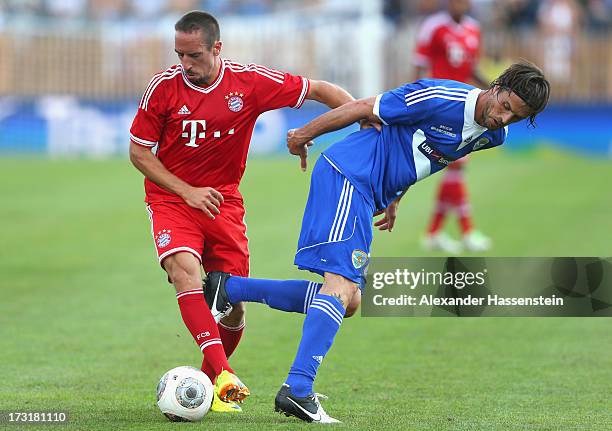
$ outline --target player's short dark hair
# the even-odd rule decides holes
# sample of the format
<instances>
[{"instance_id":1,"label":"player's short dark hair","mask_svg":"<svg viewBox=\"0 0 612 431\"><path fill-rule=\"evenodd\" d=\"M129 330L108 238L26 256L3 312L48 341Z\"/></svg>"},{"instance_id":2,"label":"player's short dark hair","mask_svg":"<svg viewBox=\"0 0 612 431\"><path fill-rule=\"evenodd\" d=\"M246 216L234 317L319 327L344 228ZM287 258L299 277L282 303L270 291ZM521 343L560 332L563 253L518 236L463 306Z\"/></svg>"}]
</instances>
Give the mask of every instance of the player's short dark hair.
<instances>
[{"instance_id":1,"label":"player's short dark hair","mask_svg":"<svg viewBox=\"0 0 612 431\"><path fill-rule=\"evenodd\" d=\"M522 59L521 61L512 65L507 69L495 80L491 83L491 87L497 86L502 90L506 90L514 93L521 98L532 111L532 114L528 117L530 126L535 126L535 118L537 114L544 110L548 102L550 94L550 84L540 69L532 63Z\"/></svg>"},{"instance_id":2,"label":"player's short dark hair","mask_svg":"<svg viewBox=\"0 0 612 431\"><path fill-rule=\"evenodd\" d=\"M210 50L215 42L220 40L220 29L217 20L211 15L202 11L192 11L183 15L175 24L175 30L186 33L191 33L199 31L202 31L203 38L205 43Z\"/></svg>"}]
</instances>

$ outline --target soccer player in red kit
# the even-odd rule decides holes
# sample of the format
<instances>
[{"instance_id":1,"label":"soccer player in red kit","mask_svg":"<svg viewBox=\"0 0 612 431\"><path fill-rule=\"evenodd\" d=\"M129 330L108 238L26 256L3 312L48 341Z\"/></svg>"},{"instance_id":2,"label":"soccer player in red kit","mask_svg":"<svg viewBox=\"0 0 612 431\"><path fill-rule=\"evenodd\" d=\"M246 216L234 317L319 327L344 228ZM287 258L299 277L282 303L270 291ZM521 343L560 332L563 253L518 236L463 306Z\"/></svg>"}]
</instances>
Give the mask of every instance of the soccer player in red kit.
<instances>
[{"instance_id":1,"label":"soccer player in red kit","mask_svg":"<svg viewBox=\"0 0 612 431\"><path fill-rule=\"evenodd\" d=\"M425 18L419 30L414 60L418 79L427 75L440 79L450 79L473 84L486 89L489 85L480 74L477 67L481 42L480 26L477 21L466 15L471 5L470 0L448 0L448 9ZM490 247L490 240L473 228L473 224L463 172L465 160L450 165L440 183L435 210L424 243L427 249L438 249L451 253L459 253L462 245L470 251L484 251ZM454 241L442 231L445 217L451 210L458 214L462 236L462 243Z\"/></svg>"},{"instance_id":2,"label":"soccer player in red kit","mask_svg":"<svg viewBox=\"0 0 612 431\"><path fill-rule=\"evenodd\" d=\"M202 287L201 266L207 272L220 271L246 277L249 273L249 254L244 220L245 212L238 186L244 172L250 140L257 117L263 112L284 107L300 108L305 99L317 100L333 109L353 99L346 91L330 83L312 80L253 64L244 65L222 58L219 25L214 17L202 11L193 11L184 15L175 25L175 47L180 63L154 76L144 92L131 128L130 160L145 176L146 201L159 261L174 286L183 321L204 355L202 369L215 383L214 411L241 411L237 403L249 395L249 390L235 375L227 360L238 344L244 327L244 306L234 307L230 315L217 326L204 299Z\"/></svg>"}]
</instances>

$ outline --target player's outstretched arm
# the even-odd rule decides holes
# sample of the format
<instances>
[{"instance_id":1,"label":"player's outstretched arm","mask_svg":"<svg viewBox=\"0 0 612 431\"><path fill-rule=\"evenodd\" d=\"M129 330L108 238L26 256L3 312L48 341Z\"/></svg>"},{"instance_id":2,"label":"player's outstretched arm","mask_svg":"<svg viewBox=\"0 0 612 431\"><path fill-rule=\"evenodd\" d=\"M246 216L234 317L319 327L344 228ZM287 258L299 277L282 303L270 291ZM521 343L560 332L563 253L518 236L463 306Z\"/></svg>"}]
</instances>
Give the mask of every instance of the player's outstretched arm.
<instances>
[{"instance_id":1,"label":"player's outstretched arm","mask_svg":"<svg viewBox=\"0 0 612 431\"><path fill-rule=\"evenodd\" d=\"M289 130L287 136L287 145L290 153L301 157L301 170L306 171L306 161L309 147L313 145L313 139L323 134L340 129L360 120L365 120L374 123L381 121L373 112L374 105L376 98L371 97L366 99L354 100L332 110L316 118L301 128Z\"/></svg>"},{"instance_id":2,"label":"player's outstretched arm","mask_svg":"<svg viewBox=\"0 0 612 431\"><path fill-rule=\"evenodd\" d=\"M337 130L364 119L369 121L376 122L380 121L373 112L375 97L351 101L324 114L316 118L301 128L294 129L288 137L288 148L292 154L299 154L299 149L305 145L306 143L323 134Z\"/></svg>"},{"instance_id":3,"label":"player's outstretched arm","mask_svg":"<svg viewBox=\"0 0 612 431\"><path fill-rule=\"evenodd\" d=\"M223 196L216 190L210 187L194 187L185 182L167 170L158 158L152 153L150 148L138 145L130 142L130 159L133 165L140 171L150 180L159 186L179 196L191 207L200 209L212 219L220 212L219 207L223 201Z\"/></svg>"},{"instance_id":4,"label":"player's outstretched arm","mask_svg":"<svg viewBox=\"0 0 612 431\"><path fill-rule=\"evenodd\" d=\"M314 100L326 105L330 108L335 108L355 100L351 94L341 87L326 81L316 80L310 80L310 86L305 99Z\"/></svg>"},{"instance_id":5,"label":"player's outstretched arm","mask_svg":"<svg viewBox=\"0 0 612 431\"><path fill-rule=\"evenodd\" d=\"M300 157L301 163L302 171L306 171L306 160L308 156L308 147L312 146L314 138L328 132L341 129L356 121L365 120L369 122L375 123L381 120L374 113L374 107L375 97L371 97L367 99L353 100L318 117L299 129L292 129L287 132L287 147L290 153Z\"/></svg>"}]
</instances>

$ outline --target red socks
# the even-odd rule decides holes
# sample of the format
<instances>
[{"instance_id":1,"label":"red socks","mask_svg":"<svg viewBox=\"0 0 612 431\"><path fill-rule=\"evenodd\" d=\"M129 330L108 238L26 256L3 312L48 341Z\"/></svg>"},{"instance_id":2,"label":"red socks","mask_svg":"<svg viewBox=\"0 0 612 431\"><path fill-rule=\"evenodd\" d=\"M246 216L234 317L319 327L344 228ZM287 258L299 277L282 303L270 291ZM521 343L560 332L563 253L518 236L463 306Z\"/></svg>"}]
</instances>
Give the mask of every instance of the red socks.
<instances>
[{"instance_id":1,"label":"red socks","mask_svg":"<svg viewBox=\"0 0 612 431\"><path fill-rule=\"evenodd\" d=\"M237 347L242 336L245 325L244 321L237 327L229 327L220 322L219 321L218 328L219 332L227 358L231 356Z\"/></svg>"},{"instance_id":2,"label":"red socks","mask_svg":"<svg viewBox=\"0 0 612 431\"><path fill-rule=\"evenodd\" d=\"M219 322L218 328L225 352L227 358L229 358L236 348L241 338L245 325L244 322L238 327L234 328L228 327ZM211 380L213 382L217 375L205 356L203 360L201 369Z\"/></svg>"},{"instance_id":3,"label":"red socks","mask_svg":"<svg viewBox=\"0 0 612 431\"><path fill-rule=\"evenodd\" d=\"M204 362L208 362L211 368L205 371L203 362L203 371L210 377L209 371L213 373L213 379L224 370L233 371L229 365L227 359L218 329L213 317L205 301L203 294L202 289L194 289L176 294L183 321L206 358Z\"/></svg>"},{"instance_id":4,"label":"red socks","mask_svg":"<svg viewBox=\"0 0 612 431\"><path fill-rule=\"evenodd\" d=\"M440 229L441 228L445 218L447 212L437 209L434 214L431 223L429 227L428 234L433 235L437 233Z\"/></svg>"}]
</instances>

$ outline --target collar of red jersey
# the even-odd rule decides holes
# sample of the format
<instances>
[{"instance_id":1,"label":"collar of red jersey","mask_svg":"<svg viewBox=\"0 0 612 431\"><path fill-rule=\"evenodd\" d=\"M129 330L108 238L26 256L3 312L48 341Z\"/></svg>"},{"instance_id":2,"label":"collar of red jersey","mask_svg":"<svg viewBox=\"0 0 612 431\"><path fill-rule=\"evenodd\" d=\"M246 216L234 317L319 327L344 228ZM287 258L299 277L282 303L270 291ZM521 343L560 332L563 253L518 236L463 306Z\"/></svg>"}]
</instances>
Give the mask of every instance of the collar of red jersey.
<instances>
[{"instance_id":1,"label":"collar of red jersey","mask_svg":"<svg viewBox=\"0 0 612 431\"><path fill-rule=\"evenodd\" d=\"M217 87L222 80L224 75L225 67L225 62L223 58L221 58L221 64L219 73L216 79L210 86L206 87L201 87L194 84L190 81L185 74L184 69L180 66L181 70L181 74L186 85L195 90L201 92L205 93L209 93Z\"/></svg>"}]
</instances>

